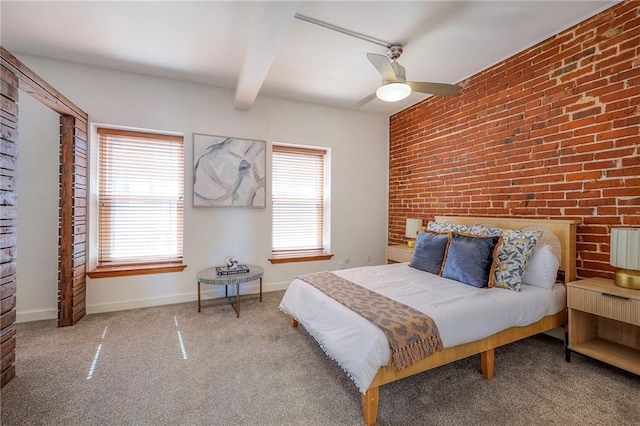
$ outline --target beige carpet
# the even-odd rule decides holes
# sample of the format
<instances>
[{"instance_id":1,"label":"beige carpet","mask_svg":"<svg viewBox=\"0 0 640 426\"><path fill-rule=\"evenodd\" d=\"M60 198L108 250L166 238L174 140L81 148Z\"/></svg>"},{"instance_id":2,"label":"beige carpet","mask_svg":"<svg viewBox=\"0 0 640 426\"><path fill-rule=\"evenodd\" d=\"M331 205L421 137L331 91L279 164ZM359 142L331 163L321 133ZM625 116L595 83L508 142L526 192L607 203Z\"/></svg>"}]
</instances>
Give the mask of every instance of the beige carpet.
<instances>
[{"instance_id":1,"label":"beige carpet","mask_svg":"<svg viewBox=\"0 0 640 426\"><path fill-rule=\"evenodd\" d=\"M283 292L265 294L264 301L246 300L239 319L223 301L207 301L201 314L197 314L196 302L89 316L73 327L57 329L53 320L18 324L17 377L1 391L1 419L3 425L362 425L359 392L344 372L324 354L302 327L292 328L286 316L277 310ZM381 387L378 425L586 425L640 425L640 377L575 354L570 364L565 362L562 342L546 336L538 336L496 350L496 377L488 382L481 377L478 356Z\"/></svg>"}]
</instances>

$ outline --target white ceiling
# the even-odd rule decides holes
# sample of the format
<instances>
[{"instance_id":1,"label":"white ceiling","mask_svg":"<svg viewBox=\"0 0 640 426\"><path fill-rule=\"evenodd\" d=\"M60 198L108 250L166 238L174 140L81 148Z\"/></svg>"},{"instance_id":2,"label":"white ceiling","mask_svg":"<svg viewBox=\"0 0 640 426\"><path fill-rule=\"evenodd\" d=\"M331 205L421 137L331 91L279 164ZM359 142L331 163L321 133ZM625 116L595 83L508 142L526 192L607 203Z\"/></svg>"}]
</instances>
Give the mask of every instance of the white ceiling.
<instances>
[{"instance_id":1,"label":"white ceiling","mask_svg":"<svg viewBox=\"0 0 640 426\"><path fill-rule=\"evenodd\" d=\"M375 1L262 2L232 1L80 1L23 1L1 0L1 45L14 54L21 53L194 82L234 90L236 108L248 110L257 96L264 95L347 108L374 92L381 82L381 77L365 56L367 52L385 54L386 48L295 19L297 13L385 41L404 44L404 53L398 61L407 69L407 80L447 83L456 83L612 5L618 1L417 1L409 2ZM389 115L424 99L428 95L413 93L404 102L388 103L375 99L359 110Z\"/></svg>"}]
</instances>

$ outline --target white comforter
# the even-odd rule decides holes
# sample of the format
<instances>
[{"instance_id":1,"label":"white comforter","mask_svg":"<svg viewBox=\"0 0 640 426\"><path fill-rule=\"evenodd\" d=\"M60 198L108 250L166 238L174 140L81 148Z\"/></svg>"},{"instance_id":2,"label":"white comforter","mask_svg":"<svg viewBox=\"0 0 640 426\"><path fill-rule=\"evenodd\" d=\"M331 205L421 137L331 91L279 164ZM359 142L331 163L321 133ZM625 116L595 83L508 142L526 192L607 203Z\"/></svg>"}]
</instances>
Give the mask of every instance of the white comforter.
<instances>
[{"instance_id":1,"label":"white comforter","mask_svg":"<svg viewBox=\"0 0 640 426\"><path fill-rule=\"evenodd\" d=\"M411 268L405 263L332 271L337 275L425 313L434 320L440 332L444 347L451 347L484 338L510 327L528 325L564 309L566 304L565 286L556 284L551 291L536 287L523 285L520 292L497 288L480 289ZM281 310L298 320L318 342L328 355L346 371L363 393L367 390L379 368L388 364L390 357L388 340L380 329L362 317L303 281L295 279L289 286L280 304Z\"/></svg>"}]
</instances>

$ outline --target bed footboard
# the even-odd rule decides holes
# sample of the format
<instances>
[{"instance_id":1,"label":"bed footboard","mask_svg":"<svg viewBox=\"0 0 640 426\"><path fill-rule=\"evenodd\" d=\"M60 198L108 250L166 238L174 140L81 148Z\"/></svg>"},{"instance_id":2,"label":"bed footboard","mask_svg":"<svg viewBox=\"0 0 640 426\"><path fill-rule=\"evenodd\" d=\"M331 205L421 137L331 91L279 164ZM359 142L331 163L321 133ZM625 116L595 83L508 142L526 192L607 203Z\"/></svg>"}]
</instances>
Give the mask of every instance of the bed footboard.
<instances>
[{"instance_id":1,"label":"bed footboard","mask_svg":"<svg viewBox=\"0 0 640 426\"><path fill-rule=\"evenodd\" d=\"M443 365L480 353L482 374L485 379L490 379L494 377L495 355L495 348L566 324L567 314L566 309L561 312L543 318L537 322L527 326L510 328L481 340L445 349L421 360L416 364L401 370L388 366L381 367L368 390L362 396L362 408L364 421L369 426L374 425L376 421L379 396L379 386Z\"/></svg>"},{"instance_id":2,"label":"bed footboard","mask_svg":"<svg viewBox=\"0 0 640 426\"><path fill-rule=\"evenodd\" d=\"M372 386L363 394L361 394L363 418L364 421L367 426L374 426L377 420L377 413L379 401L379 386ZM494 375L494 371L495 349L490 349L481 353L481 364L482 374L485 379L491 379Z\"/></svg>"}]
</instances>

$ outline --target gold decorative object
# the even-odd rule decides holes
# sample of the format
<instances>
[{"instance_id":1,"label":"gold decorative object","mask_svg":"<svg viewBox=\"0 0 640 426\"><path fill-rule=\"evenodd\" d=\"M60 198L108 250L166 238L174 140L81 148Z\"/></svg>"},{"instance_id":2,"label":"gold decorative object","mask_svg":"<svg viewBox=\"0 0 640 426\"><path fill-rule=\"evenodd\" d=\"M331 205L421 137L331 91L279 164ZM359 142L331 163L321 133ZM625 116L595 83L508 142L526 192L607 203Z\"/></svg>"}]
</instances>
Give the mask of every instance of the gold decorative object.
<instances>
[{"instance_id":1,"label":"gold decorative object","mask_svg":"<svg viewBox=\"0 0 640 426\"><path fill-rule=\"evenodd\" d=\"M614 284L617 286L632 289L640 289L640 271L637 271L623 269L617 270L614 275Z\"/></svg>"},{"instance_id":2,"label":"gold decorative object","mask_svg":"<svg viewBox=\"0 0 640 426\"><path fill-rule=\"evenodd\" d=\"M622 268L614 273L614 283L616 286L633 289L640 289L640 229L636 228L612 228L611 233L610 256L610 265Z\"/></svg>"}]
</instances>

